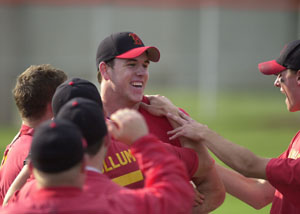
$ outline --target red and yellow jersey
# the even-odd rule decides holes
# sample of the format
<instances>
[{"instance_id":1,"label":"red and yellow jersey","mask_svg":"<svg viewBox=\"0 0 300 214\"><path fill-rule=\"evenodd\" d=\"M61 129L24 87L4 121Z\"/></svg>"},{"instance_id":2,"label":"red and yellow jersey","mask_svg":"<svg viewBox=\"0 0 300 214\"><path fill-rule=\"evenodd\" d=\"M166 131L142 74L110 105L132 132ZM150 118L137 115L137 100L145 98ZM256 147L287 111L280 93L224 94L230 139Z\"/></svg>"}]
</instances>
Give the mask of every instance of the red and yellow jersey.
<instances>
[{"instance_id":1,"label":"red and yellow jersey","mask_svg":"<svg viewBox=\"0 0 300 214\"><path fill-rule=\"evenodd\" d=\"M155 213L159 214L176 213L190 213L192 208L194 196L194 192L187 175L183 163L160 143L154 135L148 135L139 139L132 145L131 150L146 177L145 182L145 188L134 190L122 187L114 183L103 174L93 171L87 172L86 182L82 192L79 188L70 187L48 188L37 189L35 185L36 181L32 181L24 186L19 193L16 201L0 212L2 213L34 213L38 214L43 213L109 213L140 213L151 214Z\"/></svg>"},{"instance_id":2,"label":"red and yellow jersey","mask_svg":"<svg viewBox=\"0 0 300 214\"><path fill-rule=\"evenodd\" d=\"M271 159L268 164L266 168L266 173L269 181L276 189L273 201L272 203L271 214L280 214L285 213L294 214L299 213L300 208L299 204L300 190L299 192L300 184L299 174L300 172L300 159L298 159L300 156L300 130L295 136L291 142L288 149L278 158Z\"/></svg>"},{"instance_id":3,"label":"red and yellow jersey","mask_svg":"<svg viewBox=\"0 0 300 214\"><path fill-rule=\"evenodd\" d=\"M25 125L22 125L19 133L16 137L12 142L12 143L8 145L4 153L4 155L1 163L0 174L0 204L2 204L2 202L7 191L9 187L14 180L15 178L21 170L23 166L24 161L28 155L30 148L34 129L29 127Z\"/></svg>"}]
</instances>

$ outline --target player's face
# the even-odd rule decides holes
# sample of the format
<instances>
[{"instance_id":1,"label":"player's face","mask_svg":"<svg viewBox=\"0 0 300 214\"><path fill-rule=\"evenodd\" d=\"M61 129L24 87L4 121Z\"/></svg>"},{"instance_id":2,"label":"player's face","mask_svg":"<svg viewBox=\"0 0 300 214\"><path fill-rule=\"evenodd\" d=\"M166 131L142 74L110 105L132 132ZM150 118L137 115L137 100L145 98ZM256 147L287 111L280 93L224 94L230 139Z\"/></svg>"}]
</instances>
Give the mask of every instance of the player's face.
<instances>
[{"instance_id":1,"label":"player's face","mask_svg":"<svg viewBox=\"0 0 300 214\"><path fill-rule=\"evenodd\" d=\"M285 94L286 97L285 102L289 111L292 112L299 111L300 109L300 89L298 83L298 79L297 75L288 69L278 74L274 84L276 87L280 88L281 93Z\"/></svg>"},{"instance_id":2,"label":"player's face","mask_svg":"<svg viewBox=\"0 0 300 214\"><path fill-rule=\"evenodd\" d=\"M141 101L143 96L145 87L147 83L149 75L148 71L149 61L146 52L138 57L131 59L115 59L114 66L110 73L111 87L113 89L115 96L118 96L120 100L132 103L137 103Z\"/></svg>"}]
</instances>

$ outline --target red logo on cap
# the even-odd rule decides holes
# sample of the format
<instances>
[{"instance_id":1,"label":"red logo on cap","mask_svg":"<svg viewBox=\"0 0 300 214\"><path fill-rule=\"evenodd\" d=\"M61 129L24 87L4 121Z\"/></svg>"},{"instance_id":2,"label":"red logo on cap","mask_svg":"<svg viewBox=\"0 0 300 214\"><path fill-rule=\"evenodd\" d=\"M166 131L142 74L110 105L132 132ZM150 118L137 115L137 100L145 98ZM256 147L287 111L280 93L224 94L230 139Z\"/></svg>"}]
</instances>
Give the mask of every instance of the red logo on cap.
<instances>
[{"instance_id":1,"label":"red logo on cap","mask_svg":"<svg viewBox=\"0 0 300 214\"><path fill-rule=\"evenodd\" d=\"M77 100L76 102L75 100L72 104L72 106L77 106L78 104Z\"/></svg>"},{"instance_id":2,"label":"red logo on cap","mask_svg":"<svg viewBox=\"0 0 300 214\"><path fill-rule=\"evenodd\" d=\"M142 45L143 44L141 40L136 34L132 33L130 33L129 36L134 40L134 44L137 45Z\"/></svg>"},{"instance_id":3,"label":"red logo on cap","mask_svg":"<svg viewBox=\"0 0 300 214\"><path fill-rule=\"evenodd\" d=\"M55 128L56 127L56 123L55 122L51 122L50 125L51 128Z\"/></svg>"}]
</instances>

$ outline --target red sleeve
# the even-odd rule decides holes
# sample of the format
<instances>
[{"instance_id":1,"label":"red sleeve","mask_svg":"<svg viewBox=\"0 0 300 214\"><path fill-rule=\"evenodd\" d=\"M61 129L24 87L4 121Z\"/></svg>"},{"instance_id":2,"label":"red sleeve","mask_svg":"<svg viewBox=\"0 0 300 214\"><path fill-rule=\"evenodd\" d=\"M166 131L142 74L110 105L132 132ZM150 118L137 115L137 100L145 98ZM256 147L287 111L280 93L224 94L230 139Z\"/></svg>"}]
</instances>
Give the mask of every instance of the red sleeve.
<instances>
[{"instance_id":1,"label":"red sleeve","mask_svg":"<svg viewBox=\"0 0 300 214\"><path fill-rule=\"evenodd\" d=\"M120 212L129 213L147 213L151 214L156 213L190 213L192 209L194 194L193 189L186 174L186 170L182 162L166 149L164 147L157 139L154 135L148 135L140 139L132 145L131 151L136 157L141 169L145 175L145 185L144 189L134 190L125 189L118 194L113 196L111 199L111 203L113 203L114 209L118 207Z\"/></svg>"},{"instance_id":2,"label":"red sleeve","mask_svg":"<svg viewBox=\"0 0 300 214\"><path fill-rule=\"evenodd\" d=\"M300 191L300 159L284 159L272 158L268 163L266 169L266 173L268 181L280 192L294 204L295 206L300 207L299 203Z\"/></svg>"},{"instance_id":3,"label":"red sleeve","mask_svg":"<svg viewBox=\"0 0 300 214\"><path fill-rule=\"evenodd\" d=\"M4 197L10 186L18 174L21 170L23 166L23 163L29 152L32 138L32 136L27 135L23 135L14 143L13 147L11 147L7 155L6 159L1 168L0 173L0 198L1 204L2 204Z\"/></svg>"},{"instance_id":4,"label":"red sleeve","mask_svg":"<svg viewBox=\"0 0 300 214\"><path fill-rule=\"evenodd\" d=\"M183 162L186 168L189 178L191 179L194 175L198 167L199 162L197 153L192 149L188 148L178 147L170 145L171 144L162 143L165 148L172 153Z\"/></svg>"}]
</instances>

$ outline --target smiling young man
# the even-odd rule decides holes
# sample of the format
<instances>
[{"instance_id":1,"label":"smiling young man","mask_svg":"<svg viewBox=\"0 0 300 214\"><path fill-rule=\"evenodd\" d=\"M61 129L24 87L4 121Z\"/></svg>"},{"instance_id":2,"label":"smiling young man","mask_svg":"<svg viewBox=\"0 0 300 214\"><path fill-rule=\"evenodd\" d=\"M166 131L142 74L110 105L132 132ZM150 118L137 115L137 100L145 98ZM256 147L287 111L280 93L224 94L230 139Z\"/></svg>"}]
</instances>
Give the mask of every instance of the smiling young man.
<instances>
[{"instance_id":1,"label":"smiling young man","mask_svg":"<svg viewBox=\"0 0 300 214\"><path fill-rule=\"evenodd\" d=\"M206 195L204 202L199 210L208 212L216 208L223 202L225 195L224 187L218 176L214 167L211 167L212 160L206 150L202 148L201 152L197 151L197 153L190 149L185 148L181 150L181 142L177 139L170 141L167 132L173 129L166 117L153 115L141 107L143 103L149 104L150 100L144 96L144 92L149 76L148 69L150 62L158 62L160 58L160 52L156 47L150 46L145 46L142 41L135 33L129 32L119 32L106 37L100 44L97 49L96 62L98 73L98 82L101 83L101 95L105 114L108 118L116 111L123 108L128 108L138 110L143 116L146 121L150 133L156 135L162 142L176 146L176 151L181 158L189 167L188 171L191 178L194 177L198 186L202 185L201 191ZM118 146L118 142L113 142L104 161L104 172L118 184L131 188L141 188L144 184L144 177L140 170L132 166L135 159L129 158L126 154L130 153L130 150ZM178 112L176 107L175 112Z\"/></svg>"},{"instance_id":2,"label":"smiling young man","mask_svg":"<svg viewBox=\"0 0 300 214\"><path fill-rule=\"evenodd\" d=\"M171 139L183 136L199 142L203 142L216 156L229 166L249 178L243 177L236 173L220 167L218 169L227 191L237 197L256 208L260 208L272 202L271 214L294 214L299 213L300 179L299 175L300 171L300 134L300 130L292 140L287 150L281 154L278 158L263 158L257 156L247 149L231 142L225 139L207 127L193 120L189 117L181 113L180 117L169 115L170 119L176 120L182 126L168 133L172 135ZM282 50L279 58L259 64L259 71L266 75L277 75L274 85L286 96L285 100L287 108L290 112L300 111L300 40L289 42ZM269 180L267 182L255 181L251 178L261 178Z\"/></svg>"}]
</instances>

